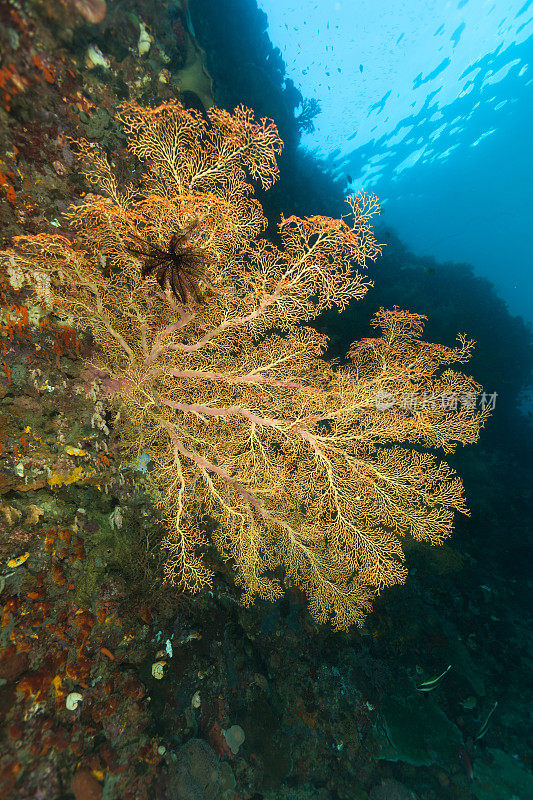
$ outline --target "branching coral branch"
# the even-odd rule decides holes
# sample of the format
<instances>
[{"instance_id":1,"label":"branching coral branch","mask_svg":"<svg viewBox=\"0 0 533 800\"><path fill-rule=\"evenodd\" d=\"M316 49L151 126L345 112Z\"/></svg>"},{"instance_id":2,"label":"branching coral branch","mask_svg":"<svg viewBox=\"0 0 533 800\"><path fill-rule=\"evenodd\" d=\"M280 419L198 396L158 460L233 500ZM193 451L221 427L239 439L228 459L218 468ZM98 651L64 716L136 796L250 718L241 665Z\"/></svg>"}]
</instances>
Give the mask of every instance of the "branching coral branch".
<instances>
[{"instance_id":1,"label":"branching coral branch","mask_svg":"<svg viewBox=\"0 0 533 800\"><path fill-rule=\"evenodd\" d=\"M351 300L362 297L372 283L359 271L380 252L369 223L379 204L373 194L348 198L349 212L340 219L281 217L279 248L259 235L267 224L248 180L258 180L267 189L277 177L276 157L282 146L273 122L255 120L251 111L210 109L207 118L172 101L150 110L126 102L118 116L130 138L130 150L146 163L142 186L120 190L104 152L82 140L76 148L94 194L67 212L75 241L59 236L19 237L0 261L46 291L57 312L92 330L97 346L92 362L100 378L102 397L122 411L125 458L147 452L154 462L150 477L159 490L166 524L167 580L196 592L213 580L201 552L209 540L232 565L246 603L257 597L276 599L285 585L297 585L308 597L311 612L319 622L331 619L338 629L361 623L377 591L406 579L401 540L405 535L438 544L451 534L455 512L467 513L460 478L429 449L447 452L476 440L488 413L460 400L481 391L476 381L449 366L467 362L474 344L462 335L454 348L422 341L425 317L397 309L380 309L372 321L377 336L352 344L346 366L336 367L323 360L328 338L306 325L326 308L344 309ZM183 231L196 259L205 259L196 272L199 291L174 298L164 276L143 268L142 253L164 252L174 236Z\"/></svg>"}]
</instances>

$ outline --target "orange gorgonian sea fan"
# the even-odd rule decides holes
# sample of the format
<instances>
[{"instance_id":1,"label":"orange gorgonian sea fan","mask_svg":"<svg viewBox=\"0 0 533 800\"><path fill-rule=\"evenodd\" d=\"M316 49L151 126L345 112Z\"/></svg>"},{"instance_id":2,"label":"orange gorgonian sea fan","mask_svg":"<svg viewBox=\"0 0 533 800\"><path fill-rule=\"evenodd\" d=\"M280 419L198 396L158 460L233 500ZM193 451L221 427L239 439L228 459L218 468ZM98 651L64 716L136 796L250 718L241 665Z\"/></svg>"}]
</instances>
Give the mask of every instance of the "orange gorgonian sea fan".
<instances>
[{"instance_id":1,"label":"orange gorgonian sea fan","mask_svg":"<svg viewBox=\"0 0 533 800\"><path fill-rule=\"evenodd\" d=\"M378 336L351 345L348 366L336 367L323 358L328 339L306 324L326 308L344 309L350 300L362 297L371 284L358 270L380 253L369 223L378 206L373 194L348 198L349 211L343 219L282 217L279 227L281 248L260 237L266 222L248 178L268 188L278 176L276 157L283 147L274 124L241 107L230 113L212 107L205 117L172 101L151 110L128 101L118 114L129 138L129 149L144 162L146 171L139 186L119 187L104 151L84 140L76 145L92 194L66 214L76 236L44 235L18 237L12 249L1 254L7 269L23 274L79 328L90 328L98 347L92 362L100 371L102 394L122 411L128 457L147 453L154 459L150 477L159 490L167 527L167 579L194 592L209 584L213 576L201 553L210 542L233 566L246 603L256 596L276 600L290 584L306 593L313 616L343 629L363 620L377 591L406 579L401 540L404 535L437 544L450 535L455 510L467 513L461 480L429 450L453 451L455 445L475 442L486 415L470 404L443 402L443 398L472 396L481 389L471 378L449 367L468 360L473 343L461 335L455 349L422 341L424 317L396 309L379 311L373 321ZM163 254L170 249L178 260L168 265ZM419 398L419 403L402 403L399 398ZM185 265L179 260L186 247Z\"/></svg>"}]
</instances>

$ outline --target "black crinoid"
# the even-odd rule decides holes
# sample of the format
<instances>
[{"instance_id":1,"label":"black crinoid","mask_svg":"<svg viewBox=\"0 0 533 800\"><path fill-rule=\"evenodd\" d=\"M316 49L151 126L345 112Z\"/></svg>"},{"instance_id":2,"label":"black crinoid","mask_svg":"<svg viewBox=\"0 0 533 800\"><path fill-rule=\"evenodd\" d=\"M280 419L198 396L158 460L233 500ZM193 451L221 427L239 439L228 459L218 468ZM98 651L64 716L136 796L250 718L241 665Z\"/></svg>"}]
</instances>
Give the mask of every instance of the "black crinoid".
<instances>
[{"instance_id":1,"label":"black crinoid","mask_svg":"<svg viewBox=\"0 0 533 800\"><path fill-rule=\"evenodd\" d=\"M132 237L139 246L126 246L128 253L141 257L143 261L141 274L143 278L153 274L162 290L168 286L177 300L185 305L192 303L200 303L205 299L199 282L207 282L207 271L210 261L205 251L191 244L190 239L191 229L174 233L165 248L148 242L137 236Z\"/></svg>"}]
</instances>

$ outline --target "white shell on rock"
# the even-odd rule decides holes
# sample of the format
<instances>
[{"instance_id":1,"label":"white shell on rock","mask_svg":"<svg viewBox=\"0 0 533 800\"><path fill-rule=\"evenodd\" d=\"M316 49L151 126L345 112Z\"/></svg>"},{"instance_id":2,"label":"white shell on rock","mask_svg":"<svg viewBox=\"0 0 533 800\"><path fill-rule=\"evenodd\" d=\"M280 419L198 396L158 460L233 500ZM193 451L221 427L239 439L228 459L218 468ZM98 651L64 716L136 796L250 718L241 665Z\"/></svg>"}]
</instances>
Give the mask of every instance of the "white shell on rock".
<instances>
[{"instance_id":1,"label":"white shell on rock","mask_svg":"<svg viewBox=\"0 0 533 800\"><path fill-rule=\"evenodd\" d=\"M164 677L165 670L166 666L166 662L162 661L157 661L152 664L152 675L155 679L160 680Z\"/></svg>"},{"instance_id":2,"label":"white shell on rock","mask_svg":"<svg viewBox=\"0 0 533 800\"><path fill-rule=\"evenodd\" d=\"M199 708L201 704L201 700L200 691L196 691L192 697L191 702L191 707L195 708Z\"/></svg>"},{"instance_id":3,"label":"white shell on rock","mask_svg":"<svg viewBox=\"0 0 533 800\"><path fill-rule=\"evenodd\" d=\"M89 47L86 53L86 67L89 69L93 69L97 67L101 67L104 69L110 69L110 60L105 56L103 54L97 45L93 43Z\"/></svg>"},{"instance_id":4,"label":"white shell on rock","mask_svg":"<svg viewBox=\"0 0 533 800\"><path fill-rule=\"evenodd\" d=\"M66 706L67 710L72 711L76 710L79 704L83 699L83 695L78 692L72 692L67 695L66 700Z\"/></svg>"},{"instance_id":5,"label":"white shell on rock","mask_svg":"<svg viewBox=\"0 0 533 800\"><path fill-rule=\"evenodd\" d=\"M144 55L148 53L151 47L152 42L153 38L150 34L144 22L140 22L140 33L138 43L138 49L139 55Z\"/></svg>"}]
</instances>

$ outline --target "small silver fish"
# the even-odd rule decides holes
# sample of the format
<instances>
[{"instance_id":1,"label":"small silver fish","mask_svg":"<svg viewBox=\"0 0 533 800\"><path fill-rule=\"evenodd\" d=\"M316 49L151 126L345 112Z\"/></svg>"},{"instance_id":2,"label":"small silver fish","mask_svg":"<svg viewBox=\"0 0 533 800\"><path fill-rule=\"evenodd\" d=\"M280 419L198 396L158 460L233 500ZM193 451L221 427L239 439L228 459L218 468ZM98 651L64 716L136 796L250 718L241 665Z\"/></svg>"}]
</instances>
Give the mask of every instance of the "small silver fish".
<instances>
[{"instance_id":1,"label":"small silver fish","mask_svg":"<svg viewBox=\"0 0 533 800\"><path fill-rule=\"evenodd\" d=\"M498 705L498 701L496 701L488 714L477 735L474 740L475 743L485 736L488 729L488 724L491 717Z\"/></svg>"},{"instance_id":2,"label":"small silver fish","mask_svg":"<svg viewBox=\"0 0 533 800\"><path fill-rule=\"evenodd\" d=\"M417 690L421 692L428 692L432 691L438 687L443 679L450 669L451 669L452 665L449 665L445 671L435 678L428 681L424 682L417 686Z\"/></svg>"}]
</instances>

